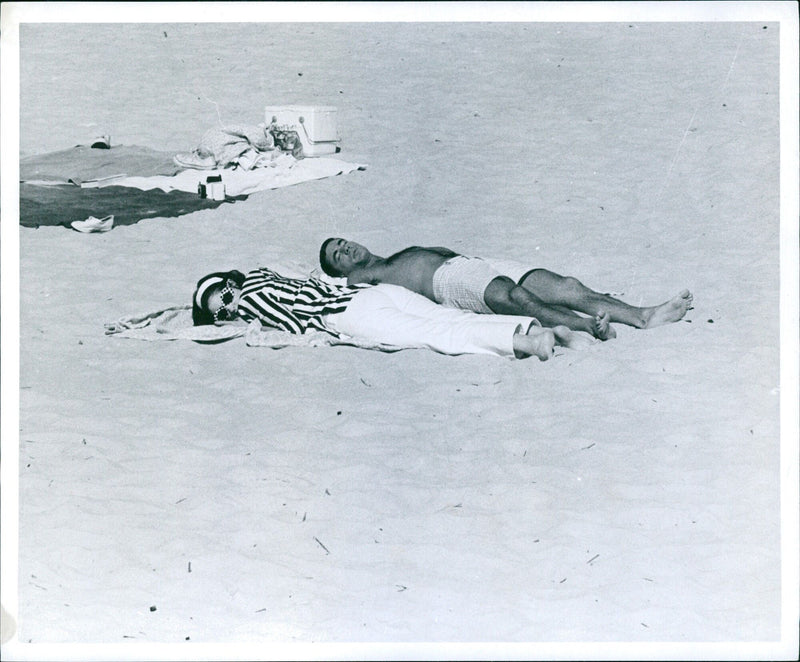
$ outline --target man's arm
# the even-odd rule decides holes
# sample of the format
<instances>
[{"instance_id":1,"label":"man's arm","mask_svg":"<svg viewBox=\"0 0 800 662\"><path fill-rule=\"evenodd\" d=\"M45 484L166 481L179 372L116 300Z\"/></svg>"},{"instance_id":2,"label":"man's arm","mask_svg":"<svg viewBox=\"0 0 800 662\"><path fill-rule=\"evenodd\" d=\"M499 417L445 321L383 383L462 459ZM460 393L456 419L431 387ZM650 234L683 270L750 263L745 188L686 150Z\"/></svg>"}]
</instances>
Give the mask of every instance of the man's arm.
<instances>
[{"instance_id":1,"label":"man's arm","mask_svg":"<svg viewBox=\"0 0 800 662\"><path fill-rule=\"evenodd\" d=\"M446 257L456 257L458 254L448 248L444 247L428 247L424 250L428 250L434 252Z\"/></svg>"},{"instance_id":2,"label":"man's arm","mask_svg":"<svg viewBox=\"0 0 800 662\"><path fill-rule=\"evenodd\" d=\"M430 247L410 246L394 254L385 260L387 265L400 260L409 254L418 253L433 253L448 258L456 257L458 254L446 247Z\"/></svg>"}]
</instances>

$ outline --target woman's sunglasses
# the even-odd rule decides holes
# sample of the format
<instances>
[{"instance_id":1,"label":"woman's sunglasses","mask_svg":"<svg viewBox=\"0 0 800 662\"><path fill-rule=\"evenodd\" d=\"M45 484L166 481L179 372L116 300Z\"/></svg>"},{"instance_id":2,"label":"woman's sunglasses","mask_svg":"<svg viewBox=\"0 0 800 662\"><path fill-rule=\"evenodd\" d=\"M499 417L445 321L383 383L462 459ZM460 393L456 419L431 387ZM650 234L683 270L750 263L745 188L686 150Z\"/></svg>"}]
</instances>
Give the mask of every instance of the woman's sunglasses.
<instances>
[{"instance_id":1,"label":"woman's sunglasses","mask_svg":"<svg viewBox=\"0 0 800 662\"><path fill-rule=\"evenodd\" d=\"M228 310L227 306L231 304L234 300L235 296L234 290L229 286L224 287L220 293L222 304L213 314L214 321L226 321L232 319L236 314Z\"/></svg>"}]
</instances>

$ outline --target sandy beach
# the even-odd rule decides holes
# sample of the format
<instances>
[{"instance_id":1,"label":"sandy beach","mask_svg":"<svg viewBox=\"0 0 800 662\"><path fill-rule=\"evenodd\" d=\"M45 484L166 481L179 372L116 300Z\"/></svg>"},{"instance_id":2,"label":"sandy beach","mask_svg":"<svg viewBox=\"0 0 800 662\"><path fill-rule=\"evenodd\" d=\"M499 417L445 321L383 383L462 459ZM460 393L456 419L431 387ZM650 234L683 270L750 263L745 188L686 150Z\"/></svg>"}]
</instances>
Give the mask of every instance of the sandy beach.
<instances>
[{"instance_id":1,"label":"sandy beach","mask_svg":"<svg viewBox=\"0 0 800 662\"><path fill-rule=\"evenodd\" d=\"M20 155L44 154L110 134L112 143L187 152L207 128L226 122L262 122L264 106L295 103L337 106L343 161L367 164L366 170L249 196L246 200L174 218L155 218L90 236L59 227L19 228L19 494L18 609L12 659L71 654L71 644L113 645L115 659L141 655L136 645L175 644L166 654L193 658L213 644L254 645L260 657L293 656L292 645L339 644L418 645L437 656L443 644L512 644L505 654L534 660L558 644L589 659L612 645L642 645L641 660L670 649L695 657L781 643L787 615L782 597L781 490L779 31L777 22L441 23L190 23L24 24L20 27ZM240 339L217 345L124 339L104 335L104 322L190 301L195 281L208 272L264 266L299 271L314 269L320 242L330 235L350 237L384 256L411 244L445 246L465 254L511 259L554 270L636 305L656 305L688 287L695 307L678 323L643 331L616 324L617 337L579 352L562 348L547 362L478 356L449 357L421 349L387 353L348 347L250 348ZM328 657L359 657L345 646Z\"/></svg>"}]
</instances>

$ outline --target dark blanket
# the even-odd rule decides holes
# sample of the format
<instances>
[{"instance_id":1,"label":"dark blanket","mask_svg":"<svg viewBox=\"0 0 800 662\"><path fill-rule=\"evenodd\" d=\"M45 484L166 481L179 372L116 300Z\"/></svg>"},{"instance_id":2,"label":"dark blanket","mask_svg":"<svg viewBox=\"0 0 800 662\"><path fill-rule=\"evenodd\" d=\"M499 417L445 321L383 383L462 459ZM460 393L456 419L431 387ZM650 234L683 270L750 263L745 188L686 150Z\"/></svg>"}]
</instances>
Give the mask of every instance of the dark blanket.
<instances>
[{"instance_id":1,"label":"dark blanket","mask_svg":"<svg viewBox=\"0 0 800 662\"><path fill-rule=\"evenodd\" d=\"M164 192L159 189L144 191L135 188L118 186L83 189L75 185L39 186L20 183L20 225L28 227L61 225L70 228L70 223L77 220L84 220L91 216L98 218L114 214L114 225L130 225L146 218L175 217L202 209L213 209L227 202L201 198L197 195L179 191Z\"/></svg>"},{"instance_id":2,"label":"dark blanket","mask_svg":"<svg viewBox=\"0 0 800 662\"><path fill-rule=\"evenodd\" d=\"M137 176L173 175L180 169L172 161L172 154L134 146L120 146L109 149L95 149L85 146L77 146L66 150L20 159L20 224L27 227L62 225L69 228L71 222L92 216L99 218L114 214L114 225L130 225L144 218L174 217L203 209L213 209L226 202L201 198L196 194L179 191L165 192L159 189L144 191L132 187L112 186L97 188L81 188L79 183L118 175Z\"/></svg>"}]
</instances>

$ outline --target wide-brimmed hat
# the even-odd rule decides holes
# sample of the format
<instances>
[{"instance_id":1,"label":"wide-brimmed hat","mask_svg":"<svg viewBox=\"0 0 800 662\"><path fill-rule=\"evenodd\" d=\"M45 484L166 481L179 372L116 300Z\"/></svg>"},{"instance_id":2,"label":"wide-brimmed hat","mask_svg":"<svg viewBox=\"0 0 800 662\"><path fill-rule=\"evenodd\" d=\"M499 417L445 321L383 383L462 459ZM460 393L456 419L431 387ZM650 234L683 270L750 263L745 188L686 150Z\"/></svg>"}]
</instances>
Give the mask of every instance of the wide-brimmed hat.
<instances>
[{"instance_id":1,"label":"wide-brimmed hat","mask_svg":"<svg viewBox=\"0 0 800 662\"><path fill-rule=\"evenodd\" d=\"M200 280L197 284L193 299L194 305L202 308L206 305L204 299L211 288L218 284L226 282L227 278L221 274L210 274Z\"/></svg>"}]
</instances>

